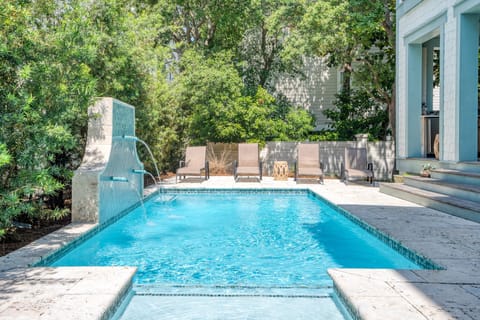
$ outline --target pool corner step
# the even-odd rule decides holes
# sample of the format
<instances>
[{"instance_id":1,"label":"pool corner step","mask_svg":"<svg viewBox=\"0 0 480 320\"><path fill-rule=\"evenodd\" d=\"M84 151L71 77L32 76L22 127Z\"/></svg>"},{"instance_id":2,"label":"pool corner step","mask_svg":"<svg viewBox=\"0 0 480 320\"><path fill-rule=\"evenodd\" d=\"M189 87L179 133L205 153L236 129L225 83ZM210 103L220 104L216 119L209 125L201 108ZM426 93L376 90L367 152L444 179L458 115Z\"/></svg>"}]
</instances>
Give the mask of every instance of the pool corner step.
<instances>
[{"instance_id":1,"label":"pool corner step","mask_svg":"<svg viewBox=\"0 0 480 320\"><path fill-rule=\"evenodd\" d=\"M136 295L149 296L194 296L217 297L250 297L295 298L323 298L330 297L332 290L332 284L327 284L323 286L314 287L304 286L294 286L276 287L254 286L222 285L178 285L144 284L136 284L133 289Z\"/></svg>"},{"instance_id":2,"label":"pool corner step","mask_svg":"<svg viewBox=\"0 0 480 320\"><path fill-rule=\"evenodd\" d=\"M421 188L399 183L382 183L380 186L380 192L421 205L427 207L441 211L466 219L477 222L480 222L480 202L469 200L446 194L426 190Z\"/></svg>"}]
</instances>

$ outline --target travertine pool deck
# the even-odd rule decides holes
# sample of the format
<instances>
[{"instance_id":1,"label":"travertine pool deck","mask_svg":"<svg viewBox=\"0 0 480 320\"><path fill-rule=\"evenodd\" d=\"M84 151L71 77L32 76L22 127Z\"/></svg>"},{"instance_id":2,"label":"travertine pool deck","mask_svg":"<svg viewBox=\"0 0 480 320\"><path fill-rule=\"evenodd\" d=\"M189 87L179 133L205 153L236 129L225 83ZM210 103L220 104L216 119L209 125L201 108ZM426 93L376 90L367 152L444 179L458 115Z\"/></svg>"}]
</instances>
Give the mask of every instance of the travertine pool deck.
<instances>
[{"instance_id":1,"label":"travertine pool deck","mask_svg":"<svg viewBox=\"0 0 480 320\"><path fill-rule=\"evenodd\" d=\"M311 184L296 184L292 181L274 181L267 176L262 182L234 182L232 177L211 177L210 181L200 182L165 183L166 188L308 188L353 214L410 249L432 260L447 270L329 269L337 290L341 294L357 317L365 320L380 319L480 319L480 224L465 220L379 193L378 188L367 185L353 184L346 186L338 180L325 180L325 185ZM29 268L27 267L95 226L87 224L72 224L28 246L0 259L0 319L103 319L108 316L112 306L130 285L136 268L103 267L51 268Z\"/></svg>"}]
</instances>

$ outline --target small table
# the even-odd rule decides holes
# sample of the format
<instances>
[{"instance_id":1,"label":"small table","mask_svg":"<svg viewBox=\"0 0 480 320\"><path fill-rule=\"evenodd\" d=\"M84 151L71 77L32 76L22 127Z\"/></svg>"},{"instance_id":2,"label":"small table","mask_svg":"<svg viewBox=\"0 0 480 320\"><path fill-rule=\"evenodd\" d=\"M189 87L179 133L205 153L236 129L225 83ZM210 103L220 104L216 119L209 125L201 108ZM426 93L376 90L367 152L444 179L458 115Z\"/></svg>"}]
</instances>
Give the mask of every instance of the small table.
<instances>
[{"instance_id":1,"label":"small table","mask_svg":"<svg viewBox=\"0 0 480 320\"><path fill-rule=\"evenodd\" d=\"M274 161L274 162L273 174L274 180L283 181L284 181L288 180L288 176L289 172L288 163L287 161Z\"/></svg>"}]
</instances>

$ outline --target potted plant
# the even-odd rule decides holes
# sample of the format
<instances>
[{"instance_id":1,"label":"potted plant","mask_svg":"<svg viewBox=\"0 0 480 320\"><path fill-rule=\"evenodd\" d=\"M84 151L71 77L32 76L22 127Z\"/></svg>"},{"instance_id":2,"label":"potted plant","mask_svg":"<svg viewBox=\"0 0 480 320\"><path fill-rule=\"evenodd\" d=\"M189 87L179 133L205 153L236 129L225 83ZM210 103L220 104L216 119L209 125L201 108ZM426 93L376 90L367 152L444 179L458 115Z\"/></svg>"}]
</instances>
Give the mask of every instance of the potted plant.
<instances>
[{"instance_id":1,"label":"potted plant","mask_svg":"<svg viewBox=\"0 0 480 320\"><path fill-rule=\"evenodd\" d=\"M422 170L420 172L420 176L425 177L430 177L431 175L431 170L436 169L429 163L422 165Z\"/></svg>"}]
</instances>

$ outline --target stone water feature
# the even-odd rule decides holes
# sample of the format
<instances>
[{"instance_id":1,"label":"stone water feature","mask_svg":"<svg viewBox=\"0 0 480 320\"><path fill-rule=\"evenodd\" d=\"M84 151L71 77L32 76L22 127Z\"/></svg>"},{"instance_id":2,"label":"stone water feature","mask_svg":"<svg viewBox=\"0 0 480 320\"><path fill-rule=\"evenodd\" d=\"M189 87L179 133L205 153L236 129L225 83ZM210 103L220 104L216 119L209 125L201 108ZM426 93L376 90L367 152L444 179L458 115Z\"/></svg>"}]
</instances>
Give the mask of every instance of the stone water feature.
<instances>
[{"instance_id":1,"label":"stone water feature","mask_svg":"<svg viewBox=\"0 0 480 320\"><path fill-rule=\"evenodd\" d=\"M135 136L135 111L134 107L113 98L102 98L88 109L89 114L88 133L85 153L81 165L74 173L72 185L72 222L80 222L103 223L136 204L143 199L144 167L137 154L136 144L138 140Z\"/></svg>"}]
</instances>

